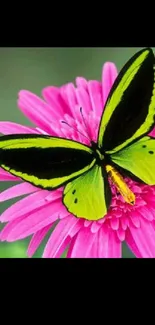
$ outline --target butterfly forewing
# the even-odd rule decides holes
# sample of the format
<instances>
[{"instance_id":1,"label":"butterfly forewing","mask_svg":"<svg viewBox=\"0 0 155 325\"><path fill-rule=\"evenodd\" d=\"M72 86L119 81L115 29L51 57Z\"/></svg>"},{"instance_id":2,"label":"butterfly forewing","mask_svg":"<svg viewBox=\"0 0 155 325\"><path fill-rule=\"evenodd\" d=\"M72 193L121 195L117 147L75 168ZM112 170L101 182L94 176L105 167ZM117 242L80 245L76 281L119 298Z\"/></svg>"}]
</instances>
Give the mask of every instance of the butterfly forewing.
<instances>
[{"instance_id":1,"label":"butterfly forewing","mask_svg":"<svg viewBox=\"0 0 155 325\"><path fill-rule=\"evenodd\" d=\"M46 136L38 135L28 135L25 134L21 135L11 135L0 137L0 166L7 171L39 187L47 189L52 189L57 188L92 168L96 161L92 153L91 148L77 142L65 139Z\"/></svg>"},{"instance_id":2,"label":"butterfly forewing","mask_svg":"<svg viewBox=\"0 0 155 325\"><path fill-rule=\"evenodd\" d=\"M102 117L99 130L98 141L99 147L106 152L110 154L118 151L149 132L154 127L155 113L155 76L154 67L155 61L153 51L148 48L138 52L129 60L121 71L116 79L108 97Z\"/></svg>"}]
</instances>

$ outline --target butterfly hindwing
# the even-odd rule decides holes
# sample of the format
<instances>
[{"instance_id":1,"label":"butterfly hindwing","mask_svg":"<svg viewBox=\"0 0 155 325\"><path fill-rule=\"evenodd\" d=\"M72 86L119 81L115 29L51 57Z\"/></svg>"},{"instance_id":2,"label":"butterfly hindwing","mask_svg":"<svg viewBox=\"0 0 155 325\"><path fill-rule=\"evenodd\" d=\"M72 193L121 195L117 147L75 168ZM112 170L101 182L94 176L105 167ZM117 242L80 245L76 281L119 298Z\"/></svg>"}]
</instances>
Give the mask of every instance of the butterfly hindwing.
<instances>
[{"instance_id":1,"label":"butterfly hindwing","mask_svg":"<svg viewBox=\"0 0 155 325\"><path fill-rule=\"evenodd\" d=\"M14 135L2 136L0 139L0 167L14 175L19 177L24 180L29 182L34 185L46 189L55 189L65 184L70 180L75 178L87 171L94 165L96 160L92 154L91 148L77 142L71 140L41 135L22 134L24 135Z\"/></svg>"},{"instance_id":2,"label":"butterfly hindwing","mask_svg":"<svg viewBox=\"0 0 155 325\"><path fill-rule=\"evenodd\" d=\"M146 136L134 143L130 146L123 149L121 151L111 155L111 160L117 165L127 171L128 171L148 185L154 185L155 183L155 139L154 139L150 137Z\"/></svg>"},{"instance_id":3,"label":"butterfly hindwing","mask_svg":"<svg viewBox=\"0 0 155 325\"><path fill-rule=\"evenodd\" d=\"M100 125L98 139L98 143L99 147L109 154L119 151L133 141L147 134L153 127L155 119L155 73L154 69L155 61L154 55L152 49L147 48L142 50L137 53L129 60L121 71L116 79L108 97L101 120Z\"/></svg>"},{"instance_id":4,"label":"butterfly hindwing","mask_svg":"<svg viewBox=\"0 0 155 325\"><path fill-rule=\"evenodd\" d=\"M100 219L105 216L109 207L111 200L111 192L106 175L103 175L103 171L100 166L96 165L93 168L76 179L68 183L65 188L64 191L63 201L69 212L73 213L76 216L90 220L96 220Z\"/></svg>"}]
</instances>

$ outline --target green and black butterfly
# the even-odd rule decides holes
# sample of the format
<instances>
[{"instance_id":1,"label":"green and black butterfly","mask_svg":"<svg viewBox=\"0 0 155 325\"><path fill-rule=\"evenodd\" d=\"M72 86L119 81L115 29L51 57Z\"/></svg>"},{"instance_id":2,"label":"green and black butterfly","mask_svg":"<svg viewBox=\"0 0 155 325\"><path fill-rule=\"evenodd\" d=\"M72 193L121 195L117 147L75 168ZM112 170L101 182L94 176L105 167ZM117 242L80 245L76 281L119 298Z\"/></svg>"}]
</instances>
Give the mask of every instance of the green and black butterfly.
<instances>
[{"instance_id":1,"label":"green and black butterfly","mask_svg":"<svg viewBox=\"0 0 155 325\"><path fill-rule=\"evenodd\" d=\"M144 183L151 185L155 185L155 140L147 135L153 128L155 124L155 58L151 48L142 49L130 59L123 68L116 79L107 99L100 123L97 143L92 143L90 147L72 140L42 135L34 135L26 134L2 136L0 139L0 166L5 170L38 187L45 189L52 190L64 186L63 197L63 203L69 211L79 218L84 218L90 220L97 220L103 218L106 214L110 205L112 196L108 176L111 170L111 178L122 194L127 186L123 182L120 175L117 171L120 170L126 175L135 176Z\"/></svg>"}]
</instances>

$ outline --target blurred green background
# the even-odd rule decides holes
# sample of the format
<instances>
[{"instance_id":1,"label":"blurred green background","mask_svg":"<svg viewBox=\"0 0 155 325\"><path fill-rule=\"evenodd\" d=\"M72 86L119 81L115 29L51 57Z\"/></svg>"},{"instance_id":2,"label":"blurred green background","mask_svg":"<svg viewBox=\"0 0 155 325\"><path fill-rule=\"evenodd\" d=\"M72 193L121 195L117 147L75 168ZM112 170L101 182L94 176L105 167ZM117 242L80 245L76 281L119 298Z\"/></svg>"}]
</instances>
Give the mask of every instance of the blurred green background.
<instances>
[{"instance_id":1,"label":"blurred green background","mask_svg":"<svg viewBox=\"0 0 155 325\"><path fill-rule=\"evenodd\" d=\"M119 71L123 65L139 48L0 48L0 120L17 122L26 125L32 125L24 116L17 107L17 95L20 89L26 89L40 96L42 88L51 85L60 86L68 82L74 81L77 76L83 76L89 79L101 80L101 73L104 62L109 61L113 61L116 65ZM26 251L30 237L25 240L18 241L14 243L0 243L0 257L19 257L26 258ZM11 203L17 200L11 200L0 204L0 213L2 213ZM41 257L47 238L46 238L34 256L34 257ZM134 257L124 243L123 248L123 257ZM1 191L16 183L7 182L0 182L0 191Z\"/></svg>"}]
</instances>

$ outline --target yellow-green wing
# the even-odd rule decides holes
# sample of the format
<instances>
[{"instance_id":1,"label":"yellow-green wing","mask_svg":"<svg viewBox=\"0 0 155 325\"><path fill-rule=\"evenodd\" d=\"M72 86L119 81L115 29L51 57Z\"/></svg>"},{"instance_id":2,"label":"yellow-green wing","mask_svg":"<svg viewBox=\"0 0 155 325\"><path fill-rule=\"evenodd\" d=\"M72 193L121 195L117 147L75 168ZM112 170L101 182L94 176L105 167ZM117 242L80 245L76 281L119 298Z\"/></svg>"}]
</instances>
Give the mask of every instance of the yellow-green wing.
<instances>
[{"instance_id":1,"label":"yellow-green wing","mask_svg":"<svg viewBox=\"0 0 155 325\"><path fill-rule=\"evenodd\" d=\"M106 174L103 175L103 170L100 166L96 165L92 169L87 172L76 179L72 181L67 184L64 190L63 202L67 208L69 212L73 213L75 216L89 220L98 220L102 218L106 215L108 209L111 201L111 191L108 182Z\"/></svg>"},{"instance_id":2,"label":"yellow-green wing","mask_svg":"<svg viewBox=\"0 0 155 325\"><path fill-rule=\"evenodd\" d=\"M99 148L102 148L106 153L110 154L120 150L135 140L147 134L153 127L155 123L155 70L154 72L155 64L155 60L153 52L150 48L146 48L137 53L128 61L120 72L109 94L101 120L98 137L98 142Z\"/></svg>"},{"instance_id":3,"label":"yellow-green wing","mask_svg":"<svg viewBox=\"0 0 155 325\"><path fill-rule=\"evenodd\" d=\"M130 146L122 150L121 151L111 155L111 160L117 165L128 171L137 177L145 183L149 185L155 185L155 139L154 139L150 137L144 137Z\"/></svg>"},{"instance_id":4,"label":"yellow-green wing","mask_svg":"<svg viewBox=\"0 0 155 325\"><path fill-rule=\"evenodd\" d=\"M41 135L21 134L19 135L9 135L0 137L0 167L14 175L19 177L24 180L29 182L34 185L46 189L55 189L65 184L70 180L79 176L93 167L96 161L92 153L91 148L77 142L71 140Z\"/></svg>"}]
</instances>

